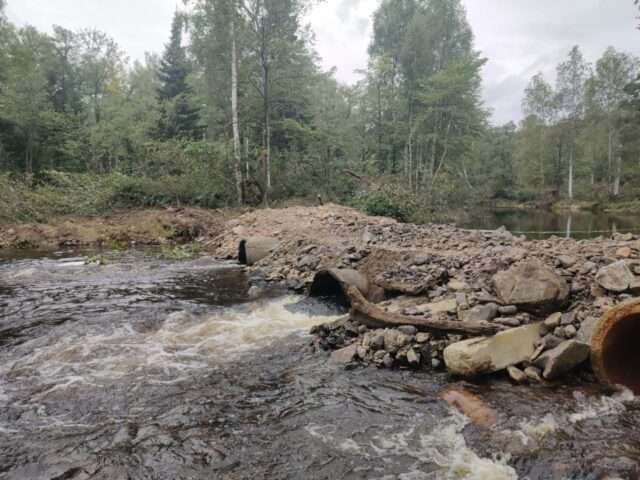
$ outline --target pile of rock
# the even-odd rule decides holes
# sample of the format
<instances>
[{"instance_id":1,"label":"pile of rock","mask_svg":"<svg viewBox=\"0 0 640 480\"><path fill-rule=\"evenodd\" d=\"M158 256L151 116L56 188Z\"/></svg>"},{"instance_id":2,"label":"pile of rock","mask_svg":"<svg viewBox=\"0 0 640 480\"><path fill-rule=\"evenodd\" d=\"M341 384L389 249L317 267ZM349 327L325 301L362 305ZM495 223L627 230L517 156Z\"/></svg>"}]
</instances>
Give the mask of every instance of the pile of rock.
<instances>
[{"instance_id":1,"label":"pile of rock","mask_svg":"<svg viewBox=\"0 0 640 480\"><path fill-rule=\"evenodd\" d=\"M447 322L488 322L508 330L543 323L538 336L527 349L528 356L504 368L515 367L535 378L535 367L544 379L548 358L562 358L584 348L571 342L585 344L584 331L611 308L640 293L640 240L631 234L615 234L609 238L581 240L553 237L543 240L530 240L501 229L494 231L467 231L448 225L410 225L383 218L371 217L344 207L326 205L321 207L263 210L237 218L215 243L219 257L233 257L240 239L257 234L278 238L281 247L249 269L263 271L266 280L301 290L310 285L316 272L321 269L348 268L356 270L387 293L387 299L376 306L407 317ZM409 338L408 343L398 348L393 344L380 348L381 331L351 322L349 333L344 325L331 332L318 331L317 347L333 350L352 346L353 359L382 366L444 367L444 349L461 340L460 336L423 332L414 335L397 330ZM556 377L557 368L550 367L546 377ZM521 377L515 369L510 368L514 377ZM379 340L369 342L372 335Z\"/></svg>"},{"instance_id":2,"label":"pile of rock","mask_svg":"<svg viewBox=\"0 0 640 480\"><path fill-rule=\"evenodd\" d=\"M426 332L419 332L414 326L404 326L393 329L369 329L353 321L348 316L334 323L323 325L314 328L312 333L316 336L313 343L316 348L327 350L332 350L331 358L333 362L343 364L358 362L375 365L382 368L442 369L443 365L443 351L452 342L459 341L462 337L455 335L450 335L443 339Z\"/></svg>"}]
</instances>

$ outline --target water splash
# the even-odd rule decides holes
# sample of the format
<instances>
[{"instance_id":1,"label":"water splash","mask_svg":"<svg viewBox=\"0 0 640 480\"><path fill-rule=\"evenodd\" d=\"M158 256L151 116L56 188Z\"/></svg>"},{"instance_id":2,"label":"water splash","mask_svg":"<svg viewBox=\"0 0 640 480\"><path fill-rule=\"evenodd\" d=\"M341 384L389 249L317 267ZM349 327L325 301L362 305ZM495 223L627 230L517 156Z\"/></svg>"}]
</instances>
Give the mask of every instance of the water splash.
<instances>
[{"instance_id":1,"label":"water splash","mask_svg":"<svg viewBox=\"0 0 640 480\"><path fill-rule=\"evenodd\" d=\"M449 414L434 423L430 416L417 417L414 424L405 430L373 435L370 439L341 438L334 425L311 425L305 428L308 434L326 444L331 445L342 453L367 459L372 457L381 458L388 464L404 464L402 460L408 457L413 459L412 464L402 472L394 476L386 475L368 478L380 480L390 479L409 480L517 480L517 473L508 465L509 455L497 455L493 458L481 458L467 444L462 430L470 423L465 416L452 409Z\"/></svg>"}]
</instances>

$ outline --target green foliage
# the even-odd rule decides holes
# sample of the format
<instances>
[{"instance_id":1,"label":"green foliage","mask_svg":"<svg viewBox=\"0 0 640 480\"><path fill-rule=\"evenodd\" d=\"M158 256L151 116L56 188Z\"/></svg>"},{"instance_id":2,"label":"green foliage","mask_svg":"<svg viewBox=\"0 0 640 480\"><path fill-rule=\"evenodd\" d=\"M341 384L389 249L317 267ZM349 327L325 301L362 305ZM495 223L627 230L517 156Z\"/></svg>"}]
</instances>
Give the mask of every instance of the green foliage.
<instances>
[{"instance_id":1,"label":"green foliage","mask_svg":"<svg viewBox=\"0 0 640 480\"><path fill-rule=\"evenodd\" d=\"M490 126L481 97L481 71L486 61L478 54L462 0L382 0L375 13L368 65L361 81L352 87L339 84L332 71L322 72L304 18L312 0L195 0L189 14L177 12L163 56L149 55L144 63L130 64L114 39L96 30L70 31L56 25L51 34L12 25L4 17L0 0L0 173L0 219L42 220L59 213L95 214L118 208L182 205L220 207L235 203L239 196L252 205L301 197L353 203L367 212L407 220L428 220L440 211L484 201L555 200L570 192L579 198L628 199L638 195L640 146L640 83L638 59L610 47L592 68L576 46L558 68L558 81L554 88L538 73L524 92L523 108L526 118L518 125ZM234 112L231 97L236 82L238 102Z\"/></svg>"},{"instance_id":2,"label":"green foliage","mask_svg":"<svg viewBox=\"0 0 640 480\"><path fill-rule=\"evenodd\" d=\"M172 246L162 246L159 256L162 258L169 260L182 261L198 258L202 253L202 246L198 243L191 243L191 244Z\"/></svg>"},{"instance_id":3,"label":"green foliage","mask_svg":"<svg viewBox=\"0 0 640 480\"><path fill-rule=\"evenodd\" d=\"M381 192L373 192L375 193L362 194L354 199L354 205L362 210L367 214L373 216L379 216L395 218L400 221L407 221L411 217L411 213L408 208L404 203L398 203L396 200Z\"/></svg>"}]
</instances>

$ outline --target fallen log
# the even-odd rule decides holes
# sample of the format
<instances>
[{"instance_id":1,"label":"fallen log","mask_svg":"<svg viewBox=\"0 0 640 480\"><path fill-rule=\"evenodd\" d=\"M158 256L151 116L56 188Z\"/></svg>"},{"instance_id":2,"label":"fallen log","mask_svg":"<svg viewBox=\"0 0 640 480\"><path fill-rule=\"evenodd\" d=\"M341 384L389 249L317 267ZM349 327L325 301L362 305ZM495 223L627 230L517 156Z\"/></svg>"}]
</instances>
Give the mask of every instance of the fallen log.
<instances>
[{"instance_id":1,"label":"fallen log","mask_svg":"<svg viewBox=\"0 0 640 480\"><path fill-rule=\"evenodd\" d=\"M450 333L477 336L493 335L505 329L503 326L484 322L467 322L440 320L425 318L410 317L387 311L367 301L358 289L350 286L346 289L351 305L351 318L370 328L395 328L401 326L414 326L420 331L440 333Z\"/></svg>"}]
</instances>

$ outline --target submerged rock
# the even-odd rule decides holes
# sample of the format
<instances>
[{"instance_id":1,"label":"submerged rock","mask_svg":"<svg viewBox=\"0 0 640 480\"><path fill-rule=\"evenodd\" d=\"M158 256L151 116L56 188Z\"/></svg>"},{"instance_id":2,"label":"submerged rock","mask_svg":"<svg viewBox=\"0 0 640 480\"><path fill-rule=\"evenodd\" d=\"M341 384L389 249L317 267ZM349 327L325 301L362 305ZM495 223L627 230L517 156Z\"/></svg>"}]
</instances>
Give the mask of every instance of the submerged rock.
<instances>
[{"instance_id":1,"label":"submerged rock","mask_svg":"<svg viewBox=\"0 0 640 480\"><path fill-rule=\"evenodd\" d=\"M537 323L504 331L492 337L481 337L463 341L451 345L444 350L444 358L448 371L453 374L469 377L496 372L528 360L535 353L536 343L539 339L543 331L543 323Z\"/></svg>"},{"instance_id":2,"label":"submerged rock","mask_svg":"<svg viewBox=\"0 0 640 480\"><path fill-rule=\"evenodd\" d=\"M493 278L493 283L500 300L507 305L513 305L522 310L534 313L547 313L556 310L566 302L569 294L569 288L565 280L543 264L537 261L527 261L497 274Z\"/></svg>"},{"instance_id":3,"label":"submerged rock","mask_svg":"<svg viewBox=\"0 0 640 480\"><path fill-rule=\"evenodd\" d=\"M352 362L356 360L358 352L358 344L353 344L349 346L336 351L332 352L331 357L331 361L338 364L347 364Z\"/></svg>"}]
</instances>

